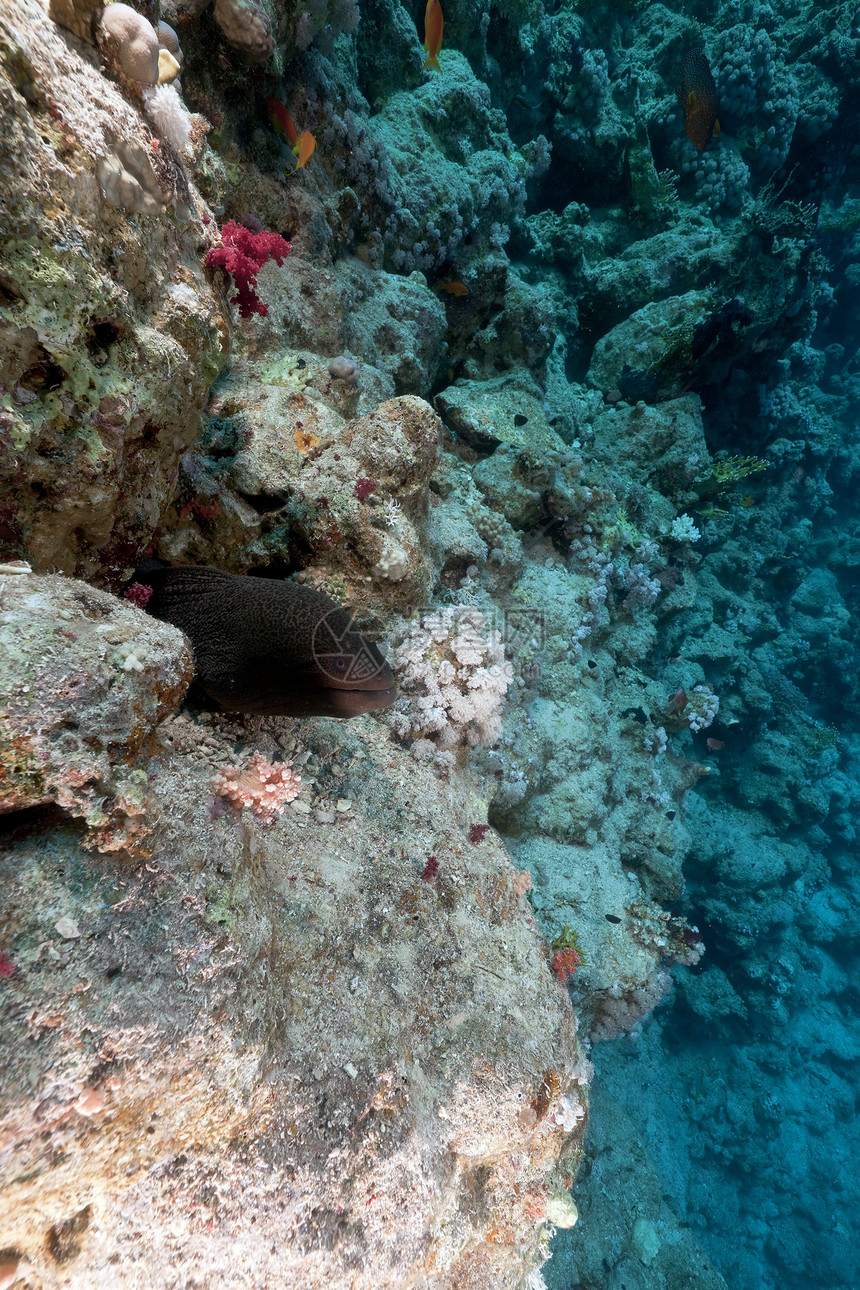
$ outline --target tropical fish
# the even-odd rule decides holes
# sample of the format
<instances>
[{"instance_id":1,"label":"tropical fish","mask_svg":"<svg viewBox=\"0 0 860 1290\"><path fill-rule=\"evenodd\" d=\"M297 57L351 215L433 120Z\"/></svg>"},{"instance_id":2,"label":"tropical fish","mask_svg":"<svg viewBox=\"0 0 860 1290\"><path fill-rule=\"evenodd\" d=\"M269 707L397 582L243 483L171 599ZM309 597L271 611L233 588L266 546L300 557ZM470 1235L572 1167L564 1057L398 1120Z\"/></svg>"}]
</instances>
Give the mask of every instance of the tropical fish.
<instances>
[{"instance_id":1,"label":"tropical fish","mask_svg":"<svg viewBox=\"0 0 860 1290\"><path fill-rule=\"evenodd\" d=\"M716 85L702 46L689 48L685 54L682 63L682 84L678 91L679 102L683 110L687 135L697 149L702 152L713 135L719 135L719 123L717 119L717 94Z\"/></svg>"},{"instance_id":2,"label":"tropical fish","mask_svg":"<svg viewBox=\"0 0 860 1290\"><path fill-rule=\"evenodd\" d=\"M191 640L197 688L223 711L272 715L352 717L391 705L398 697L393 674L377 646L356 629L349 612L321 593L297 583L262 577L240 576L201 566L157 567L157 561L147 561L134 572L134 583L152 589L145 611L178 627Z\"/></svg>"},{"instance_id":3,"label":"tropical fish","mask_svg":"<svg viewBox=\"0 0 860 1290\"><path fill-rule=\"evenodd\" d=\"M315 149L316 143L315 136L307 129L303 130L297 142L293 147L292 151L298 157L296 169L302 168L309 159Z\"/></svg>"},{"instance_id":4,"label":"tropical fish","mask_svg":"<svg viewBox=\"0 0 860 1290\"><path fill-rule=\"evenodd\" d=\"M458 280L451 280L453 281L439 282L436 285L437 289L444 291L452 295L461 297L468 296L470 293L465 284Z\"/></svg>"},{"instance_id":5,"label":"tropical fish","mask_svg":"<svg viewBox=\"0 0 860 1290\"><path fill-rule=\"evenodd\" d=\"M278 100L272 97L267 97L266 102L273 125L286 137L291 147L295 146L299 139L299 132L286 106Z\"/></svg>"},{"instance_id":6,"label":"tropical fish","mask_svg":"<svg viewBox=\"0 0 860 1290\"><path fill-rule=\"evenodd\" d=\"M267 97L266 101L272 122L276 129L285 136L293 152L298 158L296 169L302 168L307 162L314 151L316 144L315 136L308 130L299 131L290 113L284 104L272 97Z\"/></svg>"},{"instance_id":7,"label":"tropical fish","mask_svg":"<svg viewBox=\"0 0 860 1290\"><path fill-rule=\"evenodd\" d=\"M425 32L424 49L427 55L422 71L429 67L434 68L441 73L441 68L438 62L437 56L441 48L443 35L443 15L439 0L428 0L425 12Z\"/></svg>"}]
</instances>

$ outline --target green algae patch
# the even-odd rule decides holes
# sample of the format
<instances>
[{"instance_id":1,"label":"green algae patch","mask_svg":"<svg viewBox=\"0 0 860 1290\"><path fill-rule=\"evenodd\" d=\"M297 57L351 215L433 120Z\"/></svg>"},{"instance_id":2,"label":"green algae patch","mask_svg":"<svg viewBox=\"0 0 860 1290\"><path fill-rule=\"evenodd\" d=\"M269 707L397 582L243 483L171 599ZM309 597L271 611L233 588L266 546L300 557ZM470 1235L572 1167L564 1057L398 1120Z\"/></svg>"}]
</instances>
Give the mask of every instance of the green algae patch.
<instances>
[{"instance_id":1,"label":"green algae patch","mask_svg":"<svg viewBox=\"0 0 860 1290\"><path fill-rule=\"evenodd\" d=\"M263 372L261 378L264 383L297 392L303 392L310 380L312 373L306 362L295 355L287 354L275 362Z\"/></svg>"},{"instance_id":2,"label":"green algae patch","mask_svg":"<svg viewBox=\"0 0 860 1290\"><path fill-rule=\"evenodd\" d=\"M434 405L443 421L456 437L480 450L492 450L503 443L544 452L565 451L566 445L546 419L538 387L518 373L514 378L508 375L482 382L462 381L446 388L434 399Z\"/></svg>"}]
</instances>

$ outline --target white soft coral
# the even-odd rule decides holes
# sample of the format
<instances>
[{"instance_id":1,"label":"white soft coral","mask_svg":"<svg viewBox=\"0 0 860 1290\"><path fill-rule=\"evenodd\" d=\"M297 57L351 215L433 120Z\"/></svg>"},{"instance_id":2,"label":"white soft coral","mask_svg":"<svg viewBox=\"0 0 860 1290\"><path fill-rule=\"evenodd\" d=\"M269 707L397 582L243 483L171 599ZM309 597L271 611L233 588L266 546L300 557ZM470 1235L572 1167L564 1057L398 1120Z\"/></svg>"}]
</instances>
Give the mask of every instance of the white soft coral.
<instances>
[{"instance_id":1,"label":"white soft coral","mask_svg":"<svg viewBox=\"0 0 860 1290\"><path fill-rule=\"evenodd\" d=\"M449 750L461 744L490 746L501 733L501 713L513 676L500 633L488 629L484 615L476 609L445 608L407 625L394 646L394 663L403 697L391 716L397 733L403 738L419 741L423 745L432 738L439 749Z\"/></svg>"}]
</instances>

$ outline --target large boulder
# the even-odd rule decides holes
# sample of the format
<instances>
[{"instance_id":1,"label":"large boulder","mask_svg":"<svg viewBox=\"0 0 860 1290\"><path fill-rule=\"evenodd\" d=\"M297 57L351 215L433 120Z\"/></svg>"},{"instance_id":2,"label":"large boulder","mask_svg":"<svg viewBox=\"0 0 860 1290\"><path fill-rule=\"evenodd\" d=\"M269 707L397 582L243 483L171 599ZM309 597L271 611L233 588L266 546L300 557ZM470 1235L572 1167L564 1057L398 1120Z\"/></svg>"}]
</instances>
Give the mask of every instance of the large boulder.
<instances>
[{"instance_id":1,"label":"large boulder","mask_svg":"<svg viewBox=\"0 0 860 1290\"><path fill-rule=\"evenodd\" d=\"M53 23L38 0L25 0L0 10L0 120L4 181L0 190L0 284L4 309L0 332L0 540L8 553L26 557L38 571L63 571L111 586L119 583L144 549L166 506L179 457L192 444L210 386L226 354L228 325L204 272L203 261L215 228L202 223L204 209L181 159L166 140L158 138L142 107L102 73L97 55Z\"/></svg>"}]
</instances>

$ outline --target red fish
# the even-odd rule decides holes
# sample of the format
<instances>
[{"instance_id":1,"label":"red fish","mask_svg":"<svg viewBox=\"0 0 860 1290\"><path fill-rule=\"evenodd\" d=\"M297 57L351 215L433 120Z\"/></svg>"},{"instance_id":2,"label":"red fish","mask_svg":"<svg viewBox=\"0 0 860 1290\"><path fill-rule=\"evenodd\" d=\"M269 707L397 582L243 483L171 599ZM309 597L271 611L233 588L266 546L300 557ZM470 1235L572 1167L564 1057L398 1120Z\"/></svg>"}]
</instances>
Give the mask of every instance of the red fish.
<instances>
[{"instance_id":1,"label":"red fish","mask_svg":"<svg viewBox=\"0 0 860 1290\"><path fill-rule=\"evenodd\" d=\"M299 132L286 106L278 100L272 97L267 97L266 102L273 123L286 137L291 147L295 146L299 139Z\"/></svg>"},{"instance_id":2,"label":"red fish","mask_svg":"<svg viewBox=\"0 0 860 1290\"><path fill-rule=\"evenodd\" d=\"M428 0L425 12L425 35L424 48L427 55L422 71L429 67L441 72L441 68L438 62L437 56L441 48L443 35L443 16L439 0Z\"/></svg>"},{"instance_id":3,"label":"red fish","mask_svg":"<svg viewBox=\"0 0 860 1290\"><path fill-rule=\"evenodd\" d=\"M299 131L290 113L284 104L272 97L267 97L266 102L274 128L284 135L297 157L296 169L302 168L307 162L314 151L316 144L315 136L308 130Z\"/></svg>"},{"instance_id":4,"label":"red fish","mask_svg":"<svg viewBox=\"0 0 860 1290\"><path fill-rule=\"evenodd\" d=\"M716 85L706 57L701 47L687 49L682 62L682 84L678 91L678 98L684 113L686 131L691 142L701 153L713 136L719 133L719 123L717 119L717 94Z\"/></svg>"},{"instance_id":5,"label":"red fish","mask_svg":"<svg viewBox=\"0 0 860 1290\"><path fill-rule=\"evenodd\" d=\"M436 283L437 289L452 295L462 297L470 295L469 290L463 282L457 280Z\"/></svg>"}]
</instances>

